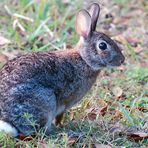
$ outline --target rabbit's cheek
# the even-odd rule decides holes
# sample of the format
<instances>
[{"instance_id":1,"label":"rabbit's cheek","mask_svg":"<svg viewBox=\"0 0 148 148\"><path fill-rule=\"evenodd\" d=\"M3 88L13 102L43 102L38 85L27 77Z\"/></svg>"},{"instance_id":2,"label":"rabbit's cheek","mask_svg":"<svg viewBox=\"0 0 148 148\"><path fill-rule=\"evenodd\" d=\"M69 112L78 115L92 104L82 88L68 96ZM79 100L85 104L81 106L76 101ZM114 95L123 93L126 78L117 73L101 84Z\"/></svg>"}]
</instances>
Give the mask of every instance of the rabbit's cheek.
<instances>
[{"instance_id":1,"label":"rabbit's cheek","mask_svg":"<svg viewBox=\"0 0 148 148\"><path fill-rule=\"evenodd\" d=\"M111 56L110 55L109 53L104 51L104 52L101 53L101 58L106 60L107 59Z\"/></svg>"},{"instance_id":2,"label":"rabbit's cheek","mask_svg":"<svg viewBox=\"0 0 148 148\"><path fill-rule=\"evenodd\" d=\"M101 55L103 58L107 58L108 57L108 53L106 52L102 52Z\"/></svg>"}]
</instances>

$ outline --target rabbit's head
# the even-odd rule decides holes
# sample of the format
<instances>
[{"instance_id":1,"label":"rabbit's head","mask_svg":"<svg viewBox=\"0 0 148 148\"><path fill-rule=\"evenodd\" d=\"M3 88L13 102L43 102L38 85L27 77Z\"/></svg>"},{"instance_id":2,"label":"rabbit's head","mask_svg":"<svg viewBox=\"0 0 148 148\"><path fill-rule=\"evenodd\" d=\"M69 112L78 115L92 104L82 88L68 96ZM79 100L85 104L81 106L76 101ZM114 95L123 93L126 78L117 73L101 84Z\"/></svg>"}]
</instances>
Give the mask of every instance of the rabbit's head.
<instances>
[{"instance_id":1,"label":"rabbit's head","mask_svg":"<svg viewBox=\"0 0 148 148\"><path fill-rule=\"evenodd\" d=\"M93 3L88 10L88 11L84 9L84 10L79 11L76 18L76 30L77 32L80 36L80 40L77 47L78 47L80 54L83 59L92 69L97 70L101 69L103 67L110 67L119 66L123 63L125 58L124 57L116 43L109 37L106 35L102 33L98 32L95 31L97 22L99 16L100 8L98 4L97 3Z\"/></svg>"}]
</instances>

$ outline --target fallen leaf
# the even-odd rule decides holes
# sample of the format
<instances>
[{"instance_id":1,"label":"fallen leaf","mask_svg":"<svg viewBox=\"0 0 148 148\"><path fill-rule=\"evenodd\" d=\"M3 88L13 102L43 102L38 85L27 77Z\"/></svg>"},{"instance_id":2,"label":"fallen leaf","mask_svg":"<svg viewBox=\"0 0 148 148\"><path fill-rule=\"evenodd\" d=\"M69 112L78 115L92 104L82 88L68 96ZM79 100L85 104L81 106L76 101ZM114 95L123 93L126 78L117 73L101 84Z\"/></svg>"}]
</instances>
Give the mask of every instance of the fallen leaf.
<instances>
[{"instance_id":1,"label":"fallen leaf","mask_svg":"<svg viewBox=\"0 0 148 148\"><path fill-rule=\"evenodd\" d=\"M107 105L100 110L100 114L103 116L107 113L108 105Z\"/></svg>"},{"instance_id":2,"label":"fallen leaf","mask_svg":"<svg viewBox=\"0 0 148 148\"><path fill-rule=\"evenodd\" d=\"M125 17L124 15L123 17L125 18L129 18L129 19L134 17L137 16L137 17L141 16L141 14L145 11L141 8L137 8L133 10L128 12Z\"/></svg>"},{"instance_id":3,"label":"fallen leaf","mask_svg":"<svg viewBox=\"0 0 148 148\"><path fill-rule=\"evenodd\" d=\"M114 40L120 43L126 43L127 41L123 35L122 34L118 34L120 35L117 35L111 38Z\"/></svg>"},{"instance_id":4,"label":"fallen leaf","mask_svg":"<svg viewBox=\"0 0 148 148\"><path fill-rule=\"evenodd\" d=\"M122 23L127 24L130 18L124 17L115 17L114 20L114 22L112 23L117 24L124 24Z\"/></svg>"},{"instance_id":5,"label":"fallen leaf","mask_svg":"<svg viewBox=\"0 0 148 148\"><path fill-rule=\"evenodd\" d=\"M87 109L86 113L87 111L87 116L89 120L93 121L96 120L97 116L100 115L104 116L107 112L108 108L108 105L105 106L100 109L98 108L93 108Z\"/></svg>"},{"instance_id":6,"label":"fallen leaf","mask_svg":"<svg viewBox=\"0 0 148 148\"><path fill-rule=\"evenodd\" d=\"M122 96L123 92L123 91L120 87L116 86L117 87L114 87L112 91L114 95L118 98L118 97Z\"/></svg>"},{"instance_id":7,"label":"fallen leaf","mask_svg":"<svg viewBox=\"0 0 148 148\"><path fill-rule=\"evenodd\" d=\"M9 61L11 59L13 59L18 56L22 54L23 53L18 50L3 50L2 53L4 56L8 57Z\"/></svg>"},{"instance_id":8,"label":"fallen leaf","mask_svg":"<svg viewBox=\"0 0 148 148\"><path fill-rule=\"evenodd\" d=\"M88 119L92 121L96 120L97 115L96 112L91 112L87 114Z\"/></svg>"},{"instance_id":9,"label":"fallen leaf","mask_svg":"<svg viewBox=\"0 0 148 148\"><path fill-rule=\"evenodd\" d=\"M137 47L139 43L139 39L134 37L126 37L126 39L131 46L133 47Z\"/></svg>"},{"instance_id":10,"label":"fallen leaf","mask_svg":"<svg viewBox=\"0 0 148 148\"><path fill-rule=\"evenodd\" d=\"M103 107L107 105L106 101L103 99L99 99L98 102L99 106L102 106Z\"/></svg>"},{"instance_id":11,"label":"fallen leaf","mask_svg":"<svg viewBox=\"0 0 148 148\"><path fill-rule=\"evenodd\" d=\"M8 57L0 53L0 64L2 61L2 63L7 61L8 59Z\"/></svg>"},{"instance_id":12,"label":"fallen leaf","mask_svg":"<svg viewBox=\"0 0 148 148\"><path fill-rule=\"evenodd\" d=\"M29 141L34 139L33 138L32 136L25 136L24 134L20 134L18 138L21 140L25 141Z\"/></svg>"},{"instance_id":13,"label":"fallen leaf","mask_svg":"<svg viewBox=\"0 0 148 148\"><path fill-rule=\"evenodd\" d=\"M141 67L143 67L147 68L148 66L148 61L144 59L140 59L140 63Z\"/></svg>"},{"instance_id":14,"label":"fallen leaf","mask_svg":"<svg viewBox=\"0 0 148 148\"><path fill-rule=\"evenodd\" d=\"M70 137L68 140L68 141L67 145L70 146L74 145L74 144L78 139L78 137L76 136L74 137Z\"/></svg>"},{"instance_id":15,"label":"fallen leaf","mask_svg":"<svg viewBox=\"0 0 148 148\"><path fill-rule=\"evenodd\" d=\"M127 135L129 140L140 141L144 139L147 139L148 137L148 133L142 132L137 132L133 133L130 133Z\"/></svg>"},{"instance_id":16,"label":"fallen leaf","mask_svg":"<svg viewBox=\"0 0 148 148\"><path fill-rule=\"evenodd\" d=\"M0 46L5 45L11 43L9 40L1 36L0 37Z\"/></svg>"},{"instance_id":17,"label":"fallen leaf","mask_svg":"<svg viewBox=\"0 0 148 148\"><path fill-rule=\"evenodd\" d=\"M119 110L115 110L115 113L112 119L114 120L118 120L122 118L122 114Z\"/></svg>"}]
</instances>

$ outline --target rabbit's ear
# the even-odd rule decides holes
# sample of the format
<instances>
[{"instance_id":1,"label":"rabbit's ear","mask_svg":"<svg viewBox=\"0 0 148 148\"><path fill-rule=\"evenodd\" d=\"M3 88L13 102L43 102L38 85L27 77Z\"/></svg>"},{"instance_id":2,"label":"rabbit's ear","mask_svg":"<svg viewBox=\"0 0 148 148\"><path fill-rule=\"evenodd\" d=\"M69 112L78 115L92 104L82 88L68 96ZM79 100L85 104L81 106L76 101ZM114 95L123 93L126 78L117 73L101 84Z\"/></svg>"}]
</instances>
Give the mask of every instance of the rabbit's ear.
<instances>
[{"instance_id":1,"label":"rabbit's ear","mask_svg":"<svg viewBox=\"0 0 148 148\"><path fill-rule=\"evenodd\" d=\"M98 18L99 17L100 7L97 3L94 3L91 5L90 6L88 9L88 11L91 17L91 27L92 31L95 31Z\"/></svg>"},{"instance_id":2,"label":"rabbit's ear","mask_svg":"<svg viewBox=\"0 0 148 148\"><path fill-rule=\"evenodd\" d=\"M79 35L85 38L87 38L89 35L91 31L91 17L87 11L86 10L83 10L79 11L76 17L76 30Z\"/></svg>"}]
</instances>

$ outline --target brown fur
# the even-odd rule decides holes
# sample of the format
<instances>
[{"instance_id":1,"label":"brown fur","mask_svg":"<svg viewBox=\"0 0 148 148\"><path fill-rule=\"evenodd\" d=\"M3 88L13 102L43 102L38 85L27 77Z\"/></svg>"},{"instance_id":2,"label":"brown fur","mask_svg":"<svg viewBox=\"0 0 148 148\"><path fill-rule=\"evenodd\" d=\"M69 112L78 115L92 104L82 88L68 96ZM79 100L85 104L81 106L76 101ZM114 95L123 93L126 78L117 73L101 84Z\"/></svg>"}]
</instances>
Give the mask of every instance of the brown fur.
<instances>
[{"instance_id":1,"label":"brown fur","mask_svg":"<svg viewBox=\"0 0 148 148\"><path fill-rule=\"evenodd\" d=\"M91 13L84 10L78 13L76 24L77 28L77 31L80 36L79 42L75 48L71 50L63 51L29 53L25 55L21 56L9 61L0 71L0 120L6 121L12 125L17 129L19 133L23 133L25 135L29 135L35 133L34 128L38 129L42 127L48 128L49 131L53 119L56 117L56 123L60 122L62 115L65 110L70 108L81 100L94 83L100 71L103 67L110 66L118 66L122 64L124 60L124 57L115 42L106 35L102 33L94 31L98 17L97 12L98 14L100 9L97 3L91 6ZM99 48L99 43L104 41L107 45L107 49L103 50ZM93 25L88 27L87 25Z\"/></svg>"}]
</instances>

